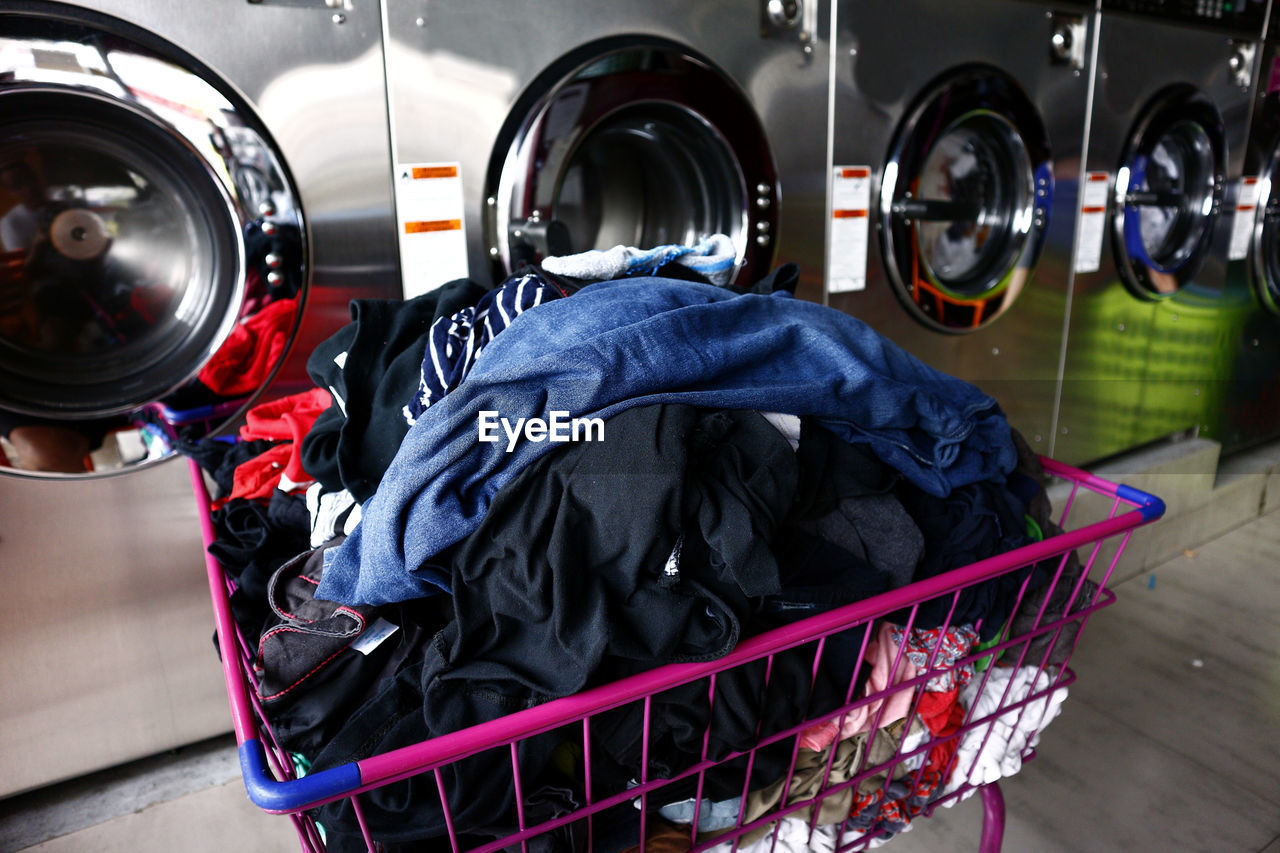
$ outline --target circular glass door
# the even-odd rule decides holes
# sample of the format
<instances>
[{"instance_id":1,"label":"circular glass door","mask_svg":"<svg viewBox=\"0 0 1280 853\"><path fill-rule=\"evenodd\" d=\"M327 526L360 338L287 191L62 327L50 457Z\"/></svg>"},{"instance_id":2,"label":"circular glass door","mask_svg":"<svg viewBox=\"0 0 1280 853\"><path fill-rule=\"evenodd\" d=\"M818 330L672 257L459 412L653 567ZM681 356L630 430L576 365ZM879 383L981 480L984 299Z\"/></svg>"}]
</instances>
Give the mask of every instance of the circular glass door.
<instances>
[{"instance_id":1,"label":"circular glass door","mask_svg":"<svg viewBox=\"0 0 1280 853\"><path fill-rule=\"evenodd\" d=\"M614 39L580 48L535 80L508 118L492 156L486 195L490 208L485 234L498 278L527 261L620 245L647 248L670 244L692 245L716 233L726 234L737 248L740 279L750 281L767 271L772 262L779 196L774 165L763 130L746 96L724 75L685 47L650 39Z\"/></svg>"},{"instance_id":2,"label":"circular glass door","mask_svg":"<svg viewBox=\"0 0 1280 853\"><path fill-rule=\"evenodd\" d=\"M1131 133L1117 171L1113 225L1118 269L1127 286L1139 296L1157 299L1174 294L1193 279L1204 261L1219 210L1225 154L1221 119L1209 100L1189 87L1177 87L1161 93L1145 109Z\"/></svg>"},{"instance_id":3,"label":"circular glass door","mask_svg":"<svg viewBox=\"0 0 1280 853\"><path fill-rule=\"evenodd\" d=\"M1261 181L1259 207L1260 214L1255 220L1251 253L1252 272L1255 288L1261 301L1273 313L1280 314L1280 193L1276 192L1280 182L1280 141L1278 141Z\"/></svg>"},{"instance_id":4,"label":"circular glass door","mask_svg":"<svg viewBox=\"0 0 1280 853\"><path fill-rule=\"evenodd\" d=\"M304 232L295 192L264 131L244 106L177 58L163 57L133 40L130 25L105 21L92 25L50 17L0 14L0 471L53 476L110 474L165 459L176 451L178 430L189 427L212 431L244 410L275 375L293 336L305 290ZM261 332L260 348L249 340Z\"/></svg>"},{"instance_id":5,"label":"circular glass door","mask_svg":"<svg viewBox=\"0 0 1280 853\"><path fill-rule=\"evenodd\" d=\"M1052 173L1044 125L1030 102L1013 81L994 69L972 68L950 73L925 92L900 128L889 153L881 185L881 239L886 268L897 295L918 320L940 331L970 332L994 320L1011 306L1029 276L1042 244L1052 192Z\"/></svg>"}]
</instances>

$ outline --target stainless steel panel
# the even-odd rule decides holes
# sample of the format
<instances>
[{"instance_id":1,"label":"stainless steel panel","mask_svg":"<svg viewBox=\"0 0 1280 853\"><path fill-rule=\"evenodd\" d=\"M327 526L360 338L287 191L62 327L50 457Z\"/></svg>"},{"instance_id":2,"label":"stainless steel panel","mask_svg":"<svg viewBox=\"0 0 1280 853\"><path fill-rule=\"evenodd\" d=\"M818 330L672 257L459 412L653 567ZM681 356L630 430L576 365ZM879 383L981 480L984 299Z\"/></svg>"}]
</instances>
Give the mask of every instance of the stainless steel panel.
<instances>
[{"instance_id":1,"label":"stainless steel panel","mask_svg":"<svg viewBox=\"0 0 1280 853\"><path fill-rule=\"evenodd\" d=\"M1050 148L1054 185L1043 251L1020 295L1007 311L988 325L967 334L940 333L911 316L894 291L877 231L886 226L873 205L866 286L862 291L829 294L829 304L858 317L930 365L974 383L999 401L1013 423L1041 453L1049 449L1076 203L1076 186L1085 120L1088 75L1067 54L1061 62L1051 58L1055 8L1030 3L986 2L955 4L917 0L909 2L846 2L838 3L835 66L834 165L866 165L872 168L872 198L877 198L892 137L914 101L940 74L977 63L997 69L1015 80L1043 120ZM1090 15L1073 13L1088 43L1093 36ZM928 20L927 37L920 23Z\"/></svg>"},{"instance_id":2,"label":"stainless steel panel","mask_svg":"<svg viewBox=\"0 0 1280 853\"><path fill-rule=\"evenodd\" d=\"M0 696L0 797L206 738L228 730L230 721L220 667L211 642L212 615L191 491L184 464L165 463L124 476L65 483L0 477L0 581L6 590L0 609L0 679L6 685Z\"/></svg>"},{"instance_id":3,"label":"stainless steel panel","mask_svg":"<svg viewBox=\"0 0 1280 853\"><path fill-rule=\"evenodd\" d=\"M1233 353L1250 309L1246 295L1226 285L1226 252L1231 216L1219 216L1205 262L1191 282L1169 298L1140 299L1125 287L1118 272L1116 236L1109 225L1098 272L1075 274L1054 455L1068 462L1086 463L1181 430L1195 430L1210 437L1221 438L1221 415L1234 391L1231 382ZM1240 177L1251 102L1250 90L1241 87L1230 62L1236 46L1228 36L1104 12L1099 33L1096 90L1092 108L1086 168L1116 174L1125 145L1144 106L1171 84L1187 83L1207 96L1221 115L1225 157L1224 191ZM1112 198L1108 216L1113 216L1117 202Z\"/></svg>"},{"instance_id":4,"label":"stainless steel panel","mask_svg":"<svg viewBox=\"0 0 1280 853\"><path fill-rule=\"evenodd\" d=\"M777 168L780 222L775 236L778 262L797 261L811 286L821 276L825 186L825 125L828 66L826 31L829 8L824 1L803 4L814 29L807 42L800 39L801 28L774 32L761 26L760 4L738 0L691 3L668 0L650 3L548 1L516 4L505 0L415 0L385 4L387 20L387 57L395 162L461 162L468 257L472 277L490 279L491 258L485 242L485 177L494 160L500 164L506 151L495 152L495 142L509 116L521 117L520 96L542 72L579 46L607 37L640 36L667 39L702 54L731 77L746 94L766 130Z\"/></svg>"},{"instance_id":5,"label":"stainless steel panel","mask_svg":"<svg viewBox=\"0 0 1280 853\"><path fill-rule=\"evenodd\" d=\"M170 462L120 476L72 483L0 478L0 567L6 586L0 671L6 686L0 708L0 763L6 770L0 796L205 738L230 728L224 688L210 637L212 622L195 510L184 465ZM174 0L97 0L55 7L64 15L103 13L121 18L190 53L246 98L268 128L299 191L309 234L312 287L298 335L275 391L295 390L309 383L303 370L309 349L349 319L346 302L354 296L391 297L399 294L380 15L377 3L356 1L339 14L318 2L290 7L230 0L191 3ZM53 8L52 4L8 3L5 10Z\"/></svg>"}]
</instances>

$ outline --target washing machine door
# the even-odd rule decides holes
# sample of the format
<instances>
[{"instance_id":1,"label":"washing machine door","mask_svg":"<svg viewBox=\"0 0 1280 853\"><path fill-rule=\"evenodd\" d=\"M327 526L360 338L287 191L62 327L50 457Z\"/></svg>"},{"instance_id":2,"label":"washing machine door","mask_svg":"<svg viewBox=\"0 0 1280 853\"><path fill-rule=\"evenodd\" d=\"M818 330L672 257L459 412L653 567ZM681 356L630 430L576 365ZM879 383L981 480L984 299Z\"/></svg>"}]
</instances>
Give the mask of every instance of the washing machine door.
<instances>
[{"instance_id":1,"label":"washing machine door","mask_svg":"<svg viewBox=\"0 0 1280 853\"><path fill-rule=\"evenodd\" d=\"M1190 86L1176 86L1159 93L1142 112L1128 137L1116 175L1112 223L1117 268L1124 282L1136 295L1148 299L1161 299L1173 295L1194 279L1208 252L1221 201L1226 155L1222 118L1210 100Z\"/></svg>"},{"instance_id":2,"label":"washing machine door","mask_svg":"<svg viewBox=\"0 0 1280 853\"><path fill-rule=\"evenodd\" d=\"M0 413L5 467L13 471L62 475L112 472L168 457L182 421L240 412L275 373L296 325L305 277L302 224L294 190L265 132L246 108L193 60L160 53L135 41L126 23L67 21L52 15L0 15Z\"/></svg>"},{"instance_id":3,"label":"washing machine door","mask_svg":"<svg viewBox=\"0 0 1280 853\"><path fill-rule=\"evenodd\" d=\"M1270 159L1263 172L1260 182L1259 213L1255 221L1250 255L1253 281L1260 300L1272 313L1280 314L1280 137L1276 138Z\"/></svg>"},{"instance_id":4,"label":"washing machine door","mask_svg":"<svg viewBox=\"0 0 1280 853\"><path fill-rule=\"evenodd\" d=\"M738 250L738 281L752 281L767 272L772 260L779 195L774 164L761 123L747 98L729 78L692 50L672 42L650 38L616 38L583 46L546 70L525 91L499 134L488 173L486 238L499 278L526 261L622 245L646 248L669 244L692 244L714 233L728 234Z\"/></svg>"},{"instance_id":5,"label":"washing machine door","mask_svg":"<svg viewBox=\"0 0 1280 853\"><path fill-rule=\"evenodd\" d=\"M1043 243L1053 189L1053 178L1046 129L1035 107L1012 79L994 68L976 67L952 71L925 90L905 117L888 152L881 182L879 220L884 262L895 292L910 312L925 325L946 332L970 332L992 322L1011 307L1033 269Z\"/></svg>"}]
</instances>

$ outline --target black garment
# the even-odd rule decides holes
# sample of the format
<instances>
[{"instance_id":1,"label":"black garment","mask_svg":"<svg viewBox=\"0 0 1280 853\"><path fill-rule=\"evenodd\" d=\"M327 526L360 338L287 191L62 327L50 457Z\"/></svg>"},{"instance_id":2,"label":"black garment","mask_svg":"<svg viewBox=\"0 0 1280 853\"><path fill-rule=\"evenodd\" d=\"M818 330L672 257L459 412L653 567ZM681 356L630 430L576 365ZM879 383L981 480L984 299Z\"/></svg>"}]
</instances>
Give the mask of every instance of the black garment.
<instances>
[{"instance_id":1,"label":"black garment","mask_svg":"<svg viewBox=\"0 0 1280 853\"><path fill-rule=\"evenodd\" d=\"M906 482L900 484L894 492L925 537L925 553L912 580L924 580L1030 543L1022 506L1002 483L982 481L954 489L946 498L935 497ZM982 641L990 640L1000 632L1010 615L1022 583L1032 568L1024 568L994 578L960 592L949 624L982 624L978 632ZM924 629L938 627L946 618L954 596L949 593L920 604L913 627ZM1044 582L1044 565L1036 566L1028 590L1034 590ZM905 624L909 612L904 609L888 616L895 623Z\"/></svg>"},{"instance_id":2,"label":"black garment","mask_svg":"<svg viewBox=\"0 0 1280 853\"><path fill-rule=\"evenodd\" d=\"M790 520L796 521L817 519L837 510L840 500L853 497L886 494L902 479L901 474L884 463L866 446L846 442L818 424L815 418L801 418L801 434L796 452L799 478L795 500L788 514Z\"/></svg>"},{"instance_id":3,"label":"black garment","mask_svg":"<svg viewBox=\"0 0 1280 853\"><path fill-rule=\"evenodd\" d=\"M277 740L283 748L312 758L329 742L354 711L377 692L381 682L392 677L409 662L420 660L423 648L449 616L444 600L433 599L387 607L347 607L313 598L320 579L326 550L339 544L340 537L321 548L288 561L273 574L268 585L268 602L274 614L263 630L254 667L258 693ZM379 630L390 624L395 630L375 646L355 648L351 645L371 628Z\"/></svg>"},{"instance_id":4,"label":"black garment","mask_svg":"<svg viewBox=\"0 0 1280 853\"><path fill-rule=\"evenodd\" d=\"M296 555L310 549L308 531L281 525L271 514L268 506L243 498L236 498L211 513L216 537L208 549L238 586L230 601L233 615L246 637L258 637L270 613L267 603L267 584L277 568Z\"/></svg>"},{"instance_id":5,"label":"black garment","mask_svg":"<svg viewBox=\"0 0 1280 853\"><path fill-rule=\"evenodd\" d=\"M496 496L481 525L457 553L453 566L455 620L436 637L414 682L408 669L360 711L315 761L318 770L468 726L663 663L717 658L737 644L751 596L775 594L780 590L779 569L768 545L794 494L797 463L789 445L763 417L753 412L703 412L691 407L670 405L632 408L605 422L604 441L564 445L533 463ZM514 802L507 754L499 749L445 769L455 824L462 831L502 822ZM364 810L381 838L395 843L436 835L444 828L433 780L412 779L365 795ZM523 772L536 776L560 740L555 732L525 741L520 748ZM351 816L343 805L324 806L321 820L349 827ZM605 738L600 751L625 750L626 745ZM660 703L653 716L662 725L669 711ZM677 559L668 560L683 534L683 545Z\"/></svg>"},{"instance_id":6,"label":"black garment","mask_svg":"<svg viewBox=\"0 0 1280 853\"><path fill-rule=\"evenodd\" d=\"M334 396L334 402L316 421L301 444L303 468L331 492L347 488L360 503L371 497L408 430L402 409L417 391L430 327L434 320L475 304L486 290L471 280L459 279L408 301L384 299L353 300L351 304L352 322L316 347L308 360L308 372L318 387L327 388Z\"/></svg>"}]
</instances>

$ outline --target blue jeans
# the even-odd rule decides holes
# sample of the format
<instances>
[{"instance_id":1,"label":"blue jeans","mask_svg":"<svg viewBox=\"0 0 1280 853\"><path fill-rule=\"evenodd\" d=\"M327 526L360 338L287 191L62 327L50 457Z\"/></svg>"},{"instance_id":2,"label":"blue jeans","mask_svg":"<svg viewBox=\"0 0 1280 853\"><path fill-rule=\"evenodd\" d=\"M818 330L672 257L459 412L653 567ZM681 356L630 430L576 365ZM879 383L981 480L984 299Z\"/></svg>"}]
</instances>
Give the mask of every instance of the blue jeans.
<instances>
[{"instance_id":1,"label":"blue jeans","mask_svg":"<svg viewBox=\"0 0 1280 853\"><path fill-rule=\"evenodd\" d=\"M434 594L449 588L448 565L432 565L432 558L476 529L495 493L529 463L557 445L520 439L510 453L505 438L495 444L478 442L478 412L493 411L511 422L562 411L573 417L607 417L638 404L668 402L814 416L843 440L862 444L925 491L943 497L955 486L1005 476L1017 462L1009 426L997 403L975 387L925 365L856 318L827 307L795 299L784 293L738 295L715 286L657 278L604 281L520 315L482 353L464 383L426 410L407 435L373 497L364 505L363 520L327 565L317 597L350 604L381 604ZM637 475L644 471L644 448L635 449Z\"/></svg>"}]
</instances>

